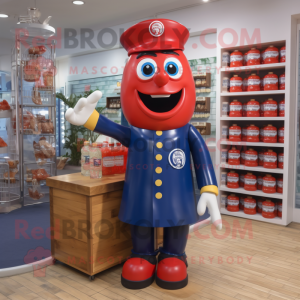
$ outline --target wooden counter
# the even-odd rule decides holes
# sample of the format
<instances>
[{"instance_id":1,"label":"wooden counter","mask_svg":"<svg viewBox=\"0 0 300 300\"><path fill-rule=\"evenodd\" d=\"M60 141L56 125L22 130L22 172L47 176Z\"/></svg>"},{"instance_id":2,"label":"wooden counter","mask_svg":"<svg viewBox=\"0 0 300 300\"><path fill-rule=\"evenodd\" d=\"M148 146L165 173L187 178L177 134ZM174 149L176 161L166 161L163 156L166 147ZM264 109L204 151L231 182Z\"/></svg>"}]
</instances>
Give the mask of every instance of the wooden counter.
<instances>
[{"instance_id":1,"label":"wooden counter","mask_svg":"<svg viewBox=\"0 0 300 300\"><path fill-rule=\"evenodd\" d=\"M52 256L56 259L73 267L91 276L124 261L131 253L132 246L129 225L122 222L118 219L118 214L121 201L125 175L119 175L105 176L100 179L92 179L83 176L79 173L71 174L47 178L47 184L50 188L50 215L52 234L51 248ZM162 229L156 230L156 248L162 241Z\"/></svg>"}]
</instances>

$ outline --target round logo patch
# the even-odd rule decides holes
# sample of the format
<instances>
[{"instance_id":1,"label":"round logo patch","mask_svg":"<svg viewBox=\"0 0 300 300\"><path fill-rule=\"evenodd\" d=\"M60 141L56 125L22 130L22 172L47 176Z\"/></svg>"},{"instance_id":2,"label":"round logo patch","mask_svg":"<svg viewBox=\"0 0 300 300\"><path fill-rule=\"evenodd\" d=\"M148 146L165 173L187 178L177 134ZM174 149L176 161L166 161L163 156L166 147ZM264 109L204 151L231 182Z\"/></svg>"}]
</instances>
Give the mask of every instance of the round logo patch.
<instances>
[{"instance_id":1,"label":"round logo patch","mask_svg":"<svg viewBox=\"0 0 300 300\"><path fill-rule=\"evenodd\" d=\"M185 154L183 150L179 149L175 149L171 151L169 155L169 162L172 167L176 169L181 169L184 167L186 160Z\"/></svg>"},{"instance_id":2,"label":"round logo patch","mask_svg":"<svg viewBox=\"0 0 300 300\"><path fill-rule=\"evenodd\" d=\"M164 26L162 22L158 21L153 21L149 26L149 31L152 36L157 37L161 36L164 32Z\"/></svg>"}]
</instances>

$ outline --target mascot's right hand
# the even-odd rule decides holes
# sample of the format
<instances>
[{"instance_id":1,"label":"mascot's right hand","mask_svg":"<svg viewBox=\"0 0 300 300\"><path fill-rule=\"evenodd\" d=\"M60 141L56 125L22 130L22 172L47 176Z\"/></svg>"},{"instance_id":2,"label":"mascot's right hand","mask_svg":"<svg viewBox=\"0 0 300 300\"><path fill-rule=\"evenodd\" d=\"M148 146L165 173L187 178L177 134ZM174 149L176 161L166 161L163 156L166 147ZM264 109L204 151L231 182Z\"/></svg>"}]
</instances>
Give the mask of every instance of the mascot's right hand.
<instances>
[{"instance_id":1,"label":"mascot's right hand","mask_svg":"<svg viewBox=\"0 0 300 300\"><path fill-rule=\"evenodd\" d=\"M79 100L76 104L74 108L69 108L66 112L65 117L68 122L74 125L81 126L79 125L84 125L92 114L98 102L101 98L102 96L102 92L100 91L95 91L90 95L86 98L80 98Z\"/></svg>"}]
</instances>

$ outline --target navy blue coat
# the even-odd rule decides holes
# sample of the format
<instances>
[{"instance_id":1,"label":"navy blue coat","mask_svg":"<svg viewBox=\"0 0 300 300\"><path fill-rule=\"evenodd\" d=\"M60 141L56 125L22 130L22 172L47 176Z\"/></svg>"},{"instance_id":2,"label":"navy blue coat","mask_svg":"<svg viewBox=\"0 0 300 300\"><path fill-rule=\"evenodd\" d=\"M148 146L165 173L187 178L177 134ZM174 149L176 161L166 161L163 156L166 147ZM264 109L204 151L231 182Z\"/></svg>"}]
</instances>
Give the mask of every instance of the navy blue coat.
<instances>
[{"instance_id":1,"label":"navy blue coat","mask_svg":"<svg viewBox=\"0 0 300 300\"><path fill-rule=\"evenodd\" d=\"M137 128L133 126L127 127L117 124L100 115L94 131L114 138L129 148L125 182L119 215L119 219L123 222L135 225L150 227L170 227L197 223L199 219L197 212L197 205L198 201L195 197L193 183L190 153L192 154L199 189L205 186L218 186L209 152L203 139L196 129L189 124L177 129L165 131L155 131Z\"/></svg>"}]
</instances>

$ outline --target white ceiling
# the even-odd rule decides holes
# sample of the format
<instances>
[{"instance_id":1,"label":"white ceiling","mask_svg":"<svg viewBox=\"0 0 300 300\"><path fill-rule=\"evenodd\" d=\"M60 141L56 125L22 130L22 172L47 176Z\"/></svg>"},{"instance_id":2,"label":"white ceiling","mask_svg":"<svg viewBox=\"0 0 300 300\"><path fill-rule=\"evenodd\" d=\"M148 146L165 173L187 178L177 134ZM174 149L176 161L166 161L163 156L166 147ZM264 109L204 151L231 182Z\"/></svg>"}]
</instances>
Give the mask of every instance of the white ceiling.
<instances>
[{"instance_id":1,"label":"white ceiling","mask_svg":"<svg viewBox=\"0 0 300 300\"><path fill-rule=\"evenodd\" d=\"M42 13L40 20L42 21L48 16L52 16L52 20L50 21L50 25L56 28L61 27L62 29L67 28L101 28L120 24L133 21L144 18L155 17L156 14L185 7L202 4L209 5L209 2L204 4L203 0L84 0L85 4L81 6L74 5L71 0L36 0L36 5ZM5 19L0 18L0 38L12 39L10 30L17 23L18 15L27 15L27 7L35 7L35 0L0 0L0 13L5 13L9 15L9 18ZM209 0L211 2L220 0Z\"/></svg>"}]
</instances>

